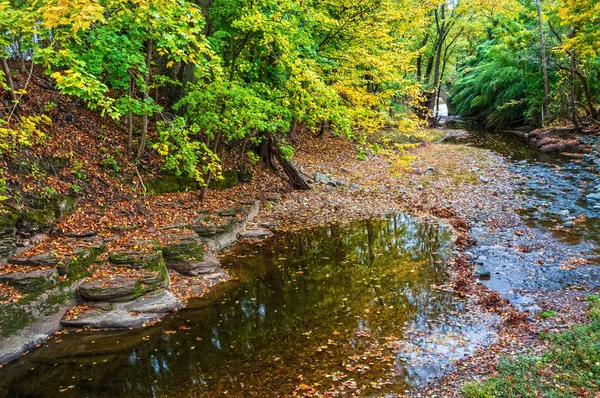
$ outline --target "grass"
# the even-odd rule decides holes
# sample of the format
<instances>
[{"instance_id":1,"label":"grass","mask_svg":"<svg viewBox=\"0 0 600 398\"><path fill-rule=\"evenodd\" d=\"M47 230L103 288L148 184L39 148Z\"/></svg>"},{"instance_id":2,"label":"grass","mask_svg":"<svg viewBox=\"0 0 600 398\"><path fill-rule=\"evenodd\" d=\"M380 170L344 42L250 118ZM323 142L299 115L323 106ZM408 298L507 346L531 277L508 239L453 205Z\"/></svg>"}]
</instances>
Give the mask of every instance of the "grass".
<instances>
[{"instance_id":1,"label":"grass","mask_svg":"<svg viewBox=\"0 0 600 398\"><path fill-rule=\"evenodd\" d=\"M540 357L521 357L513 360L502 359L499 366L498 375L478 383L469 383L464 386L464 394L469 398L516 397L540 397L559 398L586 396L593 396L600 388L600 299L596 296L589 296L590 308L589 315L590 323L572 328L566 332L551 336L552 342L552 347L546 354Z\"/></svg>"}]
</instances>

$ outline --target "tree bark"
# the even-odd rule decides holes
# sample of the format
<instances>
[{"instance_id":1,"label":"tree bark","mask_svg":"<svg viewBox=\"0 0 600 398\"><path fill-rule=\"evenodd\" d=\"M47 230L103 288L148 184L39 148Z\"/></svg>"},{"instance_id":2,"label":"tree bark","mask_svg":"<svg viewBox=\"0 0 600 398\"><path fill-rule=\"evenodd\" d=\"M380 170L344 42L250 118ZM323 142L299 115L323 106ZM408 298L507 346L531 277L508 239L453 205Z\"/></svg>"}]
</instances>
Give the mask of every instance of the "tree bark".
<instances>
[{"instance_id":1,"label":"tree bark","mask_svg":"<svg viewBox=\"0 0 600 398\"><path fill-rule=\"evenodd\" d=\"M131 153L133 136L133 113L131 109L130 110L128 114L128 130L127 145L127 149L128 153ZM130 73L130 80L129 84L128 91L129 100L132 101L133 99L134 85L134 80L132 75Z\"/></svg>"},{"instance_id":2,"label":"tree bark","mask_svg":"<svg viewBox=\"0 0 600 398\"><path fill-rule=\"evenodd\" d=\"M551 116L550 112L549 103L549 84L547 66L547 58L545 46L545 41L543 25L543 17L541 5L541 0L536 0L536 4L538 17L539 39L540 40L541 56L543 79L544 90L542 123L545 127L545 121Z\"/></svg>"},{"instance_id":3,"label":"tree bark","mask_svg":"<svg viewBox=\"0 0 600 398\"><path fill-rule=\"evenodd\" d=\"M146 65L148 70L147 74L145 78L144 99L145 100L149 99L149 88L151 77L151 67L153 47L153 40L150 38L147 43L147 48ZM141 159L144 154L146 144L148 128L148 121L149 115L145 111L142 120L142 132L138 149L138 159Z\"/></svg>"},{"instance_id":4,"label":"tree bark","mask_svg":"<svg viewBox=\"0 0 600 398\"><path fill-rule=\"evenodd\" d=\"M291 159L286 160L280 150L279 145L275 137L271 136L269 138L269 147L270 151L275 157L285 173L288 177L292 186L296 189L301 190L310 190L311 187L297 169L295 165Z\"/></svg>"},{"instance_id":5,"label":"tree bark","mask_svg":"<svg viewBox=\"0 0 600 398\"><path fill-rule=\"evenodd\" d=\"M17 100L15 93L15 88L10 69L8 65L7 61L5 58L1 58L3 59L0 59L0 63L2 67L3 72L6 77L6 83L8 87L9 95L11 102L13 102Z\"/></svg>"}]
</instances>

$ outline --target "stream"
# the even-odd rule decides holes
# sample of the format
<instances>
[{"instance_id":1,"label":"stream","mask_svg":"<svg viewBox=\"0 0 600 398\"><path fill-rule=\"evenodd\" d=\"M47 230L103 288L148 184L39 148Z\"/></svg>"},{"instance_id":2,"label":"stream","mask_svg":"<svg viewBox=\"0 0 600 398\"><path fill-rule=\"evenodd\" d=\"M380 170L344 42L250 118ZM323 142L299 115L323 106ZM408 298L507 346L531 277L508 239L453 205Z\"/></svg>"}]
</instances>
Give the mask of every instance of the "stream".
<instances>
[{"instance_id":1,"label":"stream","mask_svg":"<svg viewBox=\"0 0 600 398\"><path fill-rule=\"evenodd\" d=\"M448 230L402 214L280 235L256 245L237 244L220 257L233 278L152 327L139 330L67 333L54 336L48 343L0 371L0 397L194 397L198 396L269 397L322 393L379 396L384 393L403 393L444 373L455 360L495 341L494 323L500 321L494 316L471 309L448 288L445 261L453 251ZM491 230L486 224L475 225L472 232L480 243L469 252L475 261L492 274L486 284L525 309L535 312L535 292L578 286L594 286L600 278L597 268L600 240L597 215L585 205L585 196L593 187L596 176L579 161L538 156L510 135L475 134L466 144L491 149L509 160L521 200L518 225ZM564 266L573 259L583 257L587 263L576 267Z\"/></svg>"}]
</instances>

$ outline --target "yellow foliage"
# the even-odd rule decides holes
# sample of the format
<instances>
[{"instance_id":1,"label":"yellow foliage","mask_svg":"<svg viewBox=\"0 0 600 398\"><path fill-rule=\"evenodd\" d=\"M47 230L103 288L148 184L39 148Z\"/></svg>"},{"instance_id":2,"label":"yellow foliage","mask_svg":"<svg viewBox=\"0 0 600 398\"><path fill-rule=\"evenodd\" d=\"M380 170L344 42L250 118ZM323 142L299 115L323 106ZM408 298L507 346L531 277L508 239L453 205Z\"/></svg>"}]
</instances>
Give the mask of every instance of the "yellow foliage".
<instances>
[{"instance_id":1,"label":"yellow foliage","mask_svg":"<svg viewBox=\"0 0 600 398\"><path fill-rule=\"evenodd\" d=\"M20 148L27 147L40 143L44 139L45 135L42 129L42 126L51 124L51 120L45 115L37 115L33 116L26 116L22 117L20 122L16 123L12 128L5 120L0 119L0 156L11 155Z\"/></svg>"}]
</instances>

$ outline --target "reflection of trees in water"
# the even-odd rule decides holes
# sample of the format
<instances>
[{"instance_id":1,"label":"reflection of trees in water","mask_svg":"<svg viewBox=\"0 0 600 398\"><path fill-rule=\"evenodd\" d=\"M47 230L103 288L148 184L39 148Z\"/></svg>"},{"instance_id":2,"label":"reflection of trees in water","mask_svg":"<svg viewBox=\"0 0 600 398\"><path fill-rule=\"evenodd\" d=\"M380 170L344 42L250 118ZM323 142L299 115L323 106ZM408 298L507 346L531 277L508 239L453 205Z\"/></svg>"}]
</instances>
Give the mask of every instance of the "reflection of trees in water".
<instances>
[{"instance_id":1,"label":"reflection of trees in water","mask_svg":"<svg viewBox=\"0 0 600 398\"><path fill-rule=\"evenodd\" d=\"M430 284L443 284L445 277L439 254L447 244L447 236L436 227L415 222L409 218L400 216L284 235L253 254L255 247L241 248L242 257L228 256L224 261L234 264L236 274L246 269L241 286L198 309L181 312L163 324L162 328L177 330L175 334L156 333L146 342L131 350L125 350L110 357L110 362L103 363L104 355L91 357L96 365L79 359L68 365L39 364L38 372L21 374L20 385L31 384L31 377L37 377L36 387L55 391L57 383L71 385L69 378L75 374L77 382L71 392L78 396L93 392L94 396L107 396L127 392L128 397L167 394L177 391L185 395L192 387L197 390L232 389L231 394L242 383L273 392L286 392L297 383L296 376L301 373L309 380L319 370L339 366L340 359L349 356L349 344L329 347L328 355L316 355L316 349L332 337L332 331L339 331L346 342L351 342L357 328L369 328L372 336L401 335L401 326L417 317L433 317L448 310L450 295L430 291ZM131 339L139 339L149 333L131 332ZM180 325L192 329L179 330Z\"/></svg>"}]
</instances>

